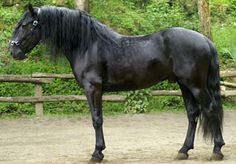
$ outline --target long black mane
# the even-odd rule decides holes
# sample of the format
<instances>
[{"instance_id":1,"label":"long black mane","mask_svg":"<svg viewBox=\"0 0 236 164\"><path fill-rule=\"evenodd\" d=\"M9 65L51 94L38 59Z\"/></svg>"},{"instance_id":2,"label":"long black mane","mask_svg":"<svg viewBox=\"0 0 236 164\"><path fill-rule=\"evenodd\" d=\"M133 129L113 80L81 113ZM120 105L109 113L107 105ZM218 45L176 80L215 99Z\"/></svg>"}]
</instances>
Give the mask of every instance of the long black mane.
<instances>
[{"instance_id":1,"label":"long black mane","mask_svg":"<svg viewBox=\"0 0 236 164\"><path fill-rule=\"evenodd\" d=\"M105 43L116 43L118 37L119 39L119 34L113 31L105 25L99 22L94 18L87 13L83 11L79 10L73 10L65 8L57 7L42 7L39 11L39 20L41 24L42 32L42 40L46 42L49 47L52 51L49 53L56 58L59 54L69 55L74 51L79 51L80 54L83 54L92 44L98 37Z\"/></svg>"}]
</instances>

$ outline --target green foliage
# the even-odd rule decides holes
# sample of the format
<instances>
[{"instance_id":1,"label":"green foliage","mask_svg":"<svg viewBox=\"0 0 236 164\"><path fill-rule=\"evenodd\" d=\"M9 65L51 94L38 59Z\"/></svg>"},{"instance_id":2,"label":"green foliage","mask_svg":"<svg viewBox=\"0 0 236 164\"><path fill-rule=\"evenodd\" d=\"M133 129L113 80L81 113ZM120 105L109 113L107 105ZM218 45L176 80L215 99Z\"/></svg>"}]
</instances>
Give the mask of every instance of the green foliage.
<instances>
[{"instance_id":1,"label":"green foliage","mask_svg":"<svg viewBox=\"0 0 236 164\"><path fill-rule=\"evenodd\" d=\"M19 84L13 83L0 83L0 88L1 88L0 92L0 96L10 96L8 97L13 96L30 96L34 95L34 85L32 84L27 84L23 83L21 84L17 83Z\"/></svg>"},{"instance_id":2,"label":"green foliage","mask_svg":"<svg viewBox=\"0 0 236 164\"><path fill-rule=\"evenodd\" d=\"M185 15L188 13L185 13L183 7L180 6L175 4L171 7L169 5L166 1L159 1L156 3L152 3L146 7L146 13L147 13L146 17L150 19L148 20L151 21L155 27L159 27L156 29L163 29L171 27L183 27L191 29L198 30L198 18L197 14L189 16Z\"/></svg>"},{"instance_id":3,"label":"green foliage","mask_svg":"<svg viewBox=\"0 0 236 164\"><path fill-rule=\"evenodd\" d=\"M214 23L222 26L223 25L236 25L236 6L236 0L212 0L212 2L210 6L211 8L211 12L215 14L211 14L212 16L212 18L211 18Z\"/></svg>"},{"instance_id":4,"label":"green foliage","mask_svg":"<svg viewBox=\"0 0 236 164\"><path fill-rule=\"evenodd\" d=\"M162 96L158 97L153 97L149 98L149 103L147 107L150 112L162 111L166 112L167 111L181 111L185 110L185 109L182 97L170 96Z\"/></svg>"},{"instance_id":5,"label":"green foliage","mask_svg":"<svg viewBox=\"0 0 236 164\"><path fill-rule=\"evenodd\" d=\"M43 89L44 91L44 95L84 95L83 91L78 85L75 80L65 80L67 81L60 79L55 79L53 82L48 84L44 85Z\"/></svg>"},{"instance_id":6,"label":"green foliage","mask_svg":"<svg viewBox=\"0 0 236 164\"><path fill-rule=\"evenodd\" d=\"M33 6L39 6L50 5L61 6L65 6L70 8L74 8L75 6L75 0L22 0L18 2L21 7L22 5L25 9L30 2Z\"/></svg>"},{"instance_id":7,"label":"green foliage","mask_svg":"<svg viewBox=\"0 0 236 164\"><path fill-rule=\"evenodd\" d=\"M150 22L140 16L143 14L139 12L131 9L131 6L128 6L118 0L119 1L103 1L102 3L98 1L91 1L91 15L95 16L99 20L110 26L117 31L126 34L132 33L133 34L140 34L141 31L146 30L146 26L150 28L149 29L153 28L153 27ZM112 7L113 6L113 10L105 10L103 9L108 9ZM120 24L119 25L119 26L116 25Z\"/></svg>"},{"instance_id":8,"label":"green foliage","mask_svg":"<svg viewBox=\"0 0 236 164\"><path fill-rule=\"evenodd\" d=\"M55 114L59 115L64 114L70 114L68 115L79 113L89 113L89 109L87 103L85 102L57 102L59 103L54 104L56 103L44 103L44 107L45 111L44 109L45 114Z\"/></svg>"},{"instance_id":9,"label":"green foliage","mask_svg":"<svg viewBox=\"0 0 236 164\"><path fill-rule=\"evenodd\" d=\"M197 13L190 16L184 11L183 7L176 5L170 7L166 1L158 1L154 0L148 1L139 1L142 5L138 7L137 6L136 0L132 0L124 1L120 0L114 1L104 1L101 3L100 1L92 0L90 5L91 9L91 14L97 17L98 20L103 21L105 20L105 24L109 25L113 28L122 33L127 34L145 34L158 31L170 27L179 26L197 30L198 24L198 18ZM104 8L108 9L108 10L104 10ZM113 10L109 10L111 8Z\"/></svg>"},{"instance_id":10,"label":"green foliage","mask_svg":"<svg viewBox=\"0 0 236 164\"><path fill-rule=\"evenodd\" d=\"M140 90L138 91L132 91L128 93L126 102L125 103L125 107L124 112L127 113L144 113L148 111L147 107L148 105L148 96L150 96L149 92L147 91L149 90Z\"/></svg>"},{"instance_id":11,"label":"green foliage","mask_svg":"<svg viewBox=\"0 0 236 164\"><path fill-rule=\"evenodd\" d=\"M176 83L169 83L168 81L165 81L161 82L157 85L152 86L150 89L153 90L178 90L179 88L178 84Z\"/></svg>"},{"instance_id":12,"label":"green foliage","mask_svg":"<svg viewBox=\"0 0 236 164\"><path fill-rule=\"evenodd\" d=\"M220 53L221 61L226 64L227 64L231 61L232 61L236 62L236 38L236 25L234 26L220 27L214 26L214 28L212 28L213 39L217 48L219 55Z\"/></svg>"},{"instance_id":13,"label":"green foliage","mask_svg":"<svg viewBox=\"0 0 236 164\"><path fill-rule=\"evenodd\" d=\"M22 104L18 103L20 104L14 103L5 103L0 105L0 117L6 116L15 117L29 115L34 115L34 110L35 112L34 105L26 103Z\"/></svg>"},{"instance_id":14,"label":"green foliage","mask_svg":"<svg viewBox=\"0 0 236 164\"><path fill-rule=\"evenodd\" d=\"M211 3L215 5L228 5L232 4L235 0L211 0Z\"/></svg>"},{"instance_id":15,"label":"green foliage","mask_svg":"<svg viewBox=\"0 0 236 164\"><path fill-rule=\"evenodd\" d=\"M119 114L123 112L125 107L124 103L119 103L107 102L103 102L103 111L104 115L115 115Z\"/></svg>"}]
</instances>

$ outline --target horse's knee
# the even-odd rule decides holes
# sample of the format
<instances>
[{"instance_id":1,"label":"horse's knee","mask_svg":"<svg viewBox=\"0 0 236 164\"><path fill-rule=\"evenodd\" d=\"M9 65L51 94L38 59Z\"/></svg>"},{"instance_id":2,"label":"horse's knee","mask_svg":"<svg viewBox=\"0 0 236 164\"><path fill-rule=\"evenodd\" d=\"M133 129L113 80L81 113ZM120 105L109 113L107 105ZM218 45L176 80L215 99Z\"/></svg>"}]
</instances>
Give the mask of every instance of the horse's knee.
<instances>
[{"instance_id":1,"label":"horse's knee","mask_svg":"<svg viewBox=\"0 0 236 164\"><path fill-rule=\"evenodd\" d=\"M194 108L196 109L190 110L187 112L188 118L190 123L196 124L200 113L201 112L197 109L199 108Z\"/></svg>"},{"instance_id":2,"label":"horse's knee","mask_svg":"<svg viewBox=\"0 0 236 164\"><path fill-rule=\"evenodd\" d=\"M103 119L100 117L95 116L93 119L93 126L94 128L98 128L102 126L103 122Z\"/></svg>"}]
</instances>

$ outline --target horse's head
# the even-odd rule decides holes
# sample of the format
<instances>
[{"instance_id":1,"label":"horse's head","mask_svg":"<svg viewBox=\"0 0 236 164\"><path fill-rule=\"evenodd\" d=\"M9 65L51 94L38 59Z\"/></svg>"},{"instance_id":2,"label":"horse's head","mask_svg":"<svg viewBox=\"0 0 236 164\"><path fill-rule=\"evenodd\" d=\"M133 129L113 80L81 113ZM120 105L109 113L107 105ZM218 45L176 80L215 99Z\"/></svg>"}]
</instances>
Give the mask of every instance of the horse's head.
<instances>
[{"instance_id":1,"label":"horse's head","mask_svg":"<svg viewBox=\"0 0 236 164\"><path fill-rule=\"evenodd\" d=\"M33 8L31 4L29 4L28 9L28 10L21 19L18 24L15 30L14 31L12 38L10 42L10 50L12 55L14 59L22 60L26 58L26 53L27 53L33 49L39 42L41 39L41 28L39 22L38 15L40 11L40 9L38 8Z\"/></svg>"}]
</instances>

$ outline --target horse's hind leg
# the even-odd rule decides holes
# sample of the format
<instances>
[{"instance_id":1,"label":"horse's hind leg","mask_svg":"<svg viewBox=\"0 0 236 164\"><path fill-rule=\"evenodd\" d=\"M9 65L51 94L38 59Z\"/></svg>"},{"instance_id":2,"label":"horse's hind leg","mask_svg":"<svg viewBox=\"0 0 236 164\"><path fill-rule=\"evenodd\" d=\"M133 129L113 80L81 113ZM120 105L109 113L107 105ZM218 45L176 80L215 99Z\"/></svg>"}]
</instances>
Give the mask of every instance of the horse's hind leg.
<instances>
[{"instance_id":1,"label":"horse's hind leg","mask_svg":"<svg viewBox=\"0 0 236 164\"><path fill-rule=\"evenodd\" d=\"M181 160L189 158L188 157L188 152L189 150L194 148L194 140L197 123L198 117L200 113L198 106L192 94L188 89L188 88L183 85L179 83L183 97L187 113L189 123L188 124L188 128L186 138L184 143L182 147L179 151L177 157L177 159Z\"/></svg>"},{"instance_id":2,"label":"horse's hind leg","mask_svg":"<svg viewBox=\"0 0 236 164\"><path fill-rule=\"evenodd\" d=\"M201 87L197 88L196 87L191 89L192 92L196 100L199 104L201 107L201 125L203 129L203 133L204 137L212 137L214 140L214 146L213 153L211 159L214 160L221 160L223 159L223 155L221 151L221 147L225 144L223 138L221 130L221 120L223 116L220 109L218 109L222 107L220 105L216 105L216 102L215 97L210 96L209 90L205 87Z\"/></svg>"},{"instance_id":3,"label":"horse's hind leg","mask_svg":"<svg viewBox=\"0 0 236 164\"><path fill-rule=\"evenodd\" d=\"M214 144L213 153L211 157L211 160L222 160L224 156L223 155L221 151L221 147L224 145L225 145L222 134L220 127L217 127L220 129L216 130L219 132L215 133L214 142Z\"/></svg>"}]
</instances>

